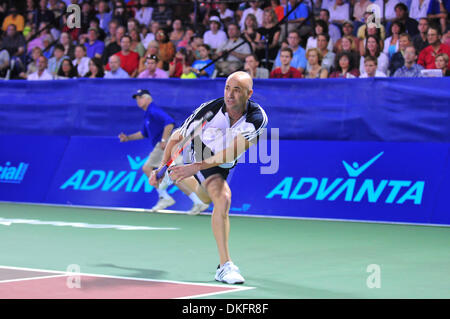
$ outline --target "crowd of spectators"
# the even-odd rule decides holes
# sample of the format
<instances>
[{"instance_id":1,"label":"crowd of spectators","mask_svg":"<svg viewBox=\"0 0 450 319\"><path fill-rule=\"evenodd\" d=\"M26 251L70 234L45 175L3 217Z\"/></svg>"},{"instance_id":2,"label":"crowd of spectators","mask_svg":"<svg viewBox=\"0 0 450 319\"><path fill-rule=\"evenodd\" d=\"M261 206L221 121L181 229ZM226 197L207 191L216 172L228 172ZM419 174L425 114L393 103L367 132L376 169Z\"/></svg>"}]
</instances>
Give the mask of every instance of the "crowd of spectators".
<instances>
[{"instance_id":1,"label":"crowd of spectators","mask_svg":"<svg viewBox=\"0 0 450 319\"><path fill-rule=\"evenodd\" d=\"M450 76L450 23L449 18L450 0L286 0L282 1L134 0L0 0L0 78L38 80L85 78L119 79L126 78L174 78L187 79L224 77L237 70L245 70L255 78L315 78L422 77L427 69L433 69L435 75ZM70 5L77 5L80 10L67 10Z\"/></svg>"}]
</instances>

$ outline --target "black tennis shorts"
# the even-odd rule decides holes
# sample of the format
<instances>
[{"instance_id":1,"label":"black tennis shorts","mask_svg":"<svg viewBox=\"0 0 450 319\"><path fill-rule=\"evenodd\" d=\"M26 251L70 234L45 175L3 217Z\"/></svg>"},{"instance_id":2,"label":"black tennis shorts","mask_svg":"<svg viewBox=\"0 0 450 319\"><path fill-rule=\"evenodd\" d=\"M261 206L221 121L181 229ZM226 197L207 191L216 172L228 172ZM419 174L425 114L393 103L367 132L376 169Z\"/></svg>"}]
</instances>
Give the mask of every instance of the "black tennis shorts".
<instances>
[{"instance_id":1,"label":"black tennis shorts","mask_svg":"<svg viewBox=\"0 0 450 319\"><path fill-rule=\"evenodd\" d=\"M211 168L199 171L194 176L201 185L208 177L214 175L214 174L218 174L222 176L224 180L227 180L229 173L232 168L224 168L217 166Z\"/></svg>"}]
</instances>

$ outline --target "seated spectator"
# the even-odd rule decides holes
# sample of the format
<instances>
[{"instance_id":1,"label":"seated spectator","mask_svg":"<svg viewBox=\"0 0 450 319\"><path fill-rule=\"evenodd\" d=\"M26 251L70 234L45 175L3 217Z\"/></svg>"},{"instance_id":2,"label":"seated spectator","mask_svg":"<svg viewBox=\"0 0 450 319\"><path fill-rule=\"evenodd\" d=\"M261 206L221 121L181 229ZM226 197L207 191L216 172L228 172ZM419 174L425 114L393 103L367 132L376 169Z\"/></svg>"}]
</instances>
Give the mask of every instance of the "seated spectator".
<instances>
[{"instance_id":1,"label":"seated spectator","mask_svg":"<svg viewBox=\"0 0 450 319\"><path fill-rule=\"evenodd\" d=\"M386 74L378 70L377 69L377 60L375 57L371 56L366 56L364 59L364 70L365 72L360 75L360 78L377 77L386 77Z\"/></svg>"},{"instance_id":2,"label":"seated spectator","mask_svg":"<svg viewBox=\"0 0 450 319\"><path fill-rule=\"evenodd\" d=\"M285 8L281 5L279 0L271 0L271 7L275 13L277 18L277 22L281 21L284 17L285 12Z\"/></svg>"},{"instance_id":3,"label":"seated spectator","mask_svg":"<svg viewBox=\"0 0 450 319\"><path fill-rule=\"evenodd\" d=\"M390 27L390 32L391 36L387 38L384 42L384 47L383 52L388 55L389 59L390 58L398 51L399 47L399 40L400 34L404 33L405 31L404 25L400 22L395 20L396 21L393 21Z\"/></svg>"},{"instance_id":4,"label":"seated spectator","mask_svg":"<svg viewBox=\"0 0 450 319\"><path fill-rule=\"evenodd\" d=\"M173 59L175 55L176 51L176 49L172 42L169 40L168 36L164 30L163 29L159 29L156 34L156 41L158 42L159 48L159 56L161 60L163 63L163 67L164 71L169 69L169 64Z\"/></svg>"},{"instance_id":5,"label":"seated spectator","mask_svg":"<svg viewBox=\"0 0 450 319\"><path fill-rule=\"evenodd\" d=\"M419 22L421 18L423 18L427 16L428 8L429 8L430 0L412 0L410 5L409 16Z\"/></svg>"},{"instance_id":6,"label":"seated spectator","mask_svg":"<svg viewBox=\"0 0 450 319\"><path fill-rule=\"evenodd\" d=\"M259 67L259 62L255 54L250 54L245 58L245 62L244 69L253 79L265 79L269 78L269 71L265 68Z\"/></svg>"},{"instance_id":7,"label":"seated spectator","mask_svg":"<svg viewBox=\"0 0 450 319\"><path fill-rule=\"evenodd\" d=\"M70 58L64 58L58 71L55 77L55 79L71 79L78 78L78 73L76 68L72 63Z\"/></svg>"},{"instance_id":8,"label":"seated spectator","mask_svg":"<svg viewBox=\"0 0 450 319\"><path fill-rule=\"evenodd\" d=\"M88 33L87 39L85 40L79 41L85 45L87 52L87 56L92 59L93 57L101 58L104 50L105 48L104 43L98 39L98 30L94 28L89 28Z\"/></svg>"},{"instance_id":9,"label":"seated spectator","mask_svg":"<svg viewBox=\"0 0 450 319\"><path fill-rule=\"evenodd\" d=\"M450 76L449 60L449 56L445 53L439 53L441 54L437 54L435 60L436 68L442 70L442 73L444 77Z\"/></svg>"},{"instance_id":10,"label":"seated spectator","mask_svg":"<svg viewBox=\"0 0 450 319\"><path fill-rule=\"evenodd\" d=\"M306 55L308 62L307 67L305 71L305 78L328 78L329 71L321 65L322 63L322 56L320 52L317 48L311 48L307 50Z\"/></svg>"},{"instance_id":11,"label":"seated spectator","mask_svg":"<svg viewBox=\"0 0 450 319\"><path fill-rule=\"evenodd\" d=\"M93 17L89 22L88 33L89 31L89 29L93 29L97 30L97 39L104 43L104 41L106 38L106 33L99 25L99 20L95 17Z\"/></svg>"},{"instance_id":12,"label":"seated spectator","mask_svg":"<svg viewBox=\"0 0 450 319\"><path fill-rule=\"evenodd\" d=\"M72 62L73 64L76 68L79 75L79 76L84 77L85 75L89 70L89 63L90 59L86 56L86 47L83 45L77 45L75 48L75 58Z\"/></svg>"},{"instance_id":13,"label":"seated spectator","mask_svg":"<svg viewBox=\"0 0 450 319\"><path fill-rule=\"evenodd\" d=\"M335 0L333 5L332 6L328 8L330 15L330 22L338 25L341 25L350 18L349 15L350 10L349 3L345 3L344 0Z\"/></svg>"},{"instance_id":14,"label":"seated spectator","mask_svg":"<svg viewBox=\"0 0 450 319\"><path fill-rule=\"evenodd\" d=\"M37 66L39 57L42 56L42 49L38 47L36 47L32 49L31 56L31 61L27 63L26 70L18 75L22 79L27 79L28 76L38 70Z\"/></svg>"},{"instance_id":15,"label":"seated spectator","mask_svg":"<svg viewBox=\"0 0 450 319\"><path fill-rule=\"evenodd\" d=\"M21 56L25 54L26 50L26 44L25 39L21 33L17 32L15 24L10 24L7 28L6 33L2 40L0 44L0 48L7 50L11 58L14 56Z\"/></svg>"},{"instance_id":16,"label":"seated spectator","mask_svg":"<svg viewBox=\"0 0 450 319\"><path fill-rule=\"evenodd\" d=\"M110 43L115 42L115 36L117 29L119 26L119 24L117 20L110 20L110 22L108 24L108 30L107 35L104 41L105 47L106 48Z\"/></svg>"},{"instance_id":17,"label":"seated spectator","mask_svg":"<svg viewBox=\"0 0 450 319\"><path fill-rule=\"evenodd\" d=\"M203 42L211 47L212 50L214 51L223 45L227 40L227 36L225 32L221 30L220 29L221 25L220 20L217 16L212 16L209 20L209 22L210 30L206 31L204 35L203 36Z\"/></svg>"},{"instance_id":18,"label":"seated spectator","mask_svg":"<svg viewBox=\"0 0 450 319\"><path fill-rule=\"evenodd\" d=\"M294 56L293 52L291 48L284 48L280 50L280 56L281 66L274 69L270 74L270 78L278 79L297 78L302 78L302 75L300 71L296 68L291 66L291 62Z\"/></svg>"},{"instance_id":19,"label":"seated spectator","mask_svg":"<svg viewBox=\"0 0 450 319\"><path fill-rule=\"evenodd\" d=\"M447 22L448 14L450 11L450 1L446 0L430 0L430 4L428 8L427 15L427 17L431 23L440 24L441 30L447 30Z\"/></svg>"},{"instance_id":20,"label":"seated spectator","mask_svg":"<svg viewBox=\"0 0 450 319\"><path fill-rule=\"evenodd\" d=\"M364 14L367 10L367 8L372 2L369 0L359 0L354 4L353 11L353 19L354 17L355 21L362 22L366 22L364 19Z\"/></svg>"},{"instance_id":21,"label":"seated spectator","mask_svg":"<svg viewBox=\"0 0 450 319\"><path fill-rule=\"evenodd\" d=\"M245 23L247 16L247 15L251 14L254 15L257 21L257 27L261 27L263 22L263 10L258 6L260 6L259 1L250 1L250 7L244 10L241 18L239 22L239 26L241 31L244 32L245 28Z\"/></svg>"},{"instance_id":22,"label":"seated spectator","mask_svg":"<svg viewBox=\"0 0 450 319\"><path fill-rule=\"evenodd\" d=\"M130 77L128 73L123 69L121 67L121 60L119 56L118 55L114 55L109 58L109 63L108 63L110 70L105 72L104 78L107 79L125 79Z\"/></svg>"},{"instance_id":23,"label":"seated spectator","mask_svg":"<svg viewBox=\"0 0 450 319\"><path fill-rule=\"evenodd\" d=\"M154 9L149 5L149 1L147 0L140 0L139 3L140 4L139 8L136 13L135 17L139 22L142 25L148 26L152 20L152 14Z\"/></svg>"},{"instance_id":24,"label":"seated spectator","mask_svg":"<svg viewBox=\"0 0 450 319\"><path fill-rule=\"evenodd\" d=\"M336 50L336 54L344 51L350 53L355 64L355 67L359 69L360 57L356 44L354 41L355 38L347 35L345 36L339 40L340 42L339 46L336 47L337 51Z\"/></svg>"},{"instance_id":25,"label":"seated spectator","mask_svg":"<svg viewBox=\"0 0 450 319\"><path fill-rule=\"evenodd\" d=\"M305 70L307 62L306 59L305 50L299 45L301 39L298 31L295 30L288 33L288 37L287 39L288 43L288 47L292 50L293 54L293 58L290 65L296 68L302 73ZM274 67L281 67L281 61L280 57L281 49L276 58Z\"/></svg>"},{"instance_id":26,"label":"seated spectator","mask_svg":"<svg viewBox=\"0 0 450 319\"><path fill-rule=\"evenodd\" d=\"M53 80L53 76L47 69L47 60L48 59L43 56L38 57L37 66L37 71L31 74L27 77L27 80Z\"/></svg>"},{"instance_id":27,"label":"seated spectator","mask_svg":"<svg viewBox=\"0 0 450 319\"><path fill-rule=\"evenodd\" d=\"M355 36L353 34L354 27L352 22L350 21L345 21L342 26L343 34L342 38L338 39L338 40L334 45L333 52L337 53L341 51L342 51L342 44L341 44L344 37L350 37L352 40L352 50L358 51L359 53L359 42L360 40Z\"/></svg>"},{"instance_id":28,"label":"seated spectator","mask_svg":"<svg viewBox=\"0 0 450 319\"><path fill-rule=\"evenodd\" d=\"M417 57L416 50L414 46L411 45L405 48L404 60L405 62L404 64L401 68L397 69L393 75L393 77L422 77L421 71L424 69L421 65L416 64Z\"/></svg>"},{"instance_id":29,"label":"seated spectator","mask_svg":"<svg viewBox=\"0 0 450 319\"><path fill-rule=\"evenodd\" d=\"M54 13L50 10L47 9L47 2L49 1L44 0L40 0L38 6L38 7L33 13L33 20L36 25L40 25L43 22L47 23L51 25L54 25L55 21Z\"/></svg>"},{"instance_id":30,"label":"seated spectator","mask_svg":"<svg viewBox=\"0 0 450 319\"><path fill-rule=\"evenodd\" d=\"M421 65L426 69L436 69L435 60L436 55L441 53L445 53L450 56L450 47L442 43L441 44L441 40L442 34L440 28L437 26L430 25L428 29L427 38L430 45L421 51L419 55L418 61L417 63Z\"/></svg>"},{"instance_id":31,"label":"seated spectator","mask_svg":"<svg viewBox=\"0 0 450 319\"><path fill-rule=\"evenodd\" d=\"M347 52L344 51L338 54L337 54L335 62L334 71L330 74L329 78L355 78L359 77L360 73L358 69L354 67L354 61L352 60L352 56Z\"/></svg>"},{"instance_id":32,"label":"seated spectator","mask_svg":"<svg viewBox=\"0 0 450 319\"><path fill-rule=\"evenodd\" d=\"M150 78L155 79L159 78L160 79L164 79L169 77L166 71L162 70L162 69L157 67L157 66L159 62L159 58L155 55L149 55L144 58L146 58L146 62L145 63L146 69L141 72L138 77L139 78Z\"/></svg>"},{"instance_id":33,"label":"seated spectator","mask_svg":"<svg viewBox=\"0 0 450 319\"><path fill-rule=\"evenodd\" d=\"M410 35L406 33L402 33L399 38L399 48L398 52L395 53L390 60L389 67L389 75L392 76L398 68L402 67L404 64L404 56L406 47L412 45Z\"/></svg>"},{"instance_id":34,"label":"seated spectator","mask_svg":"<svg viewBox=\"0 0 450 319\"><path fill-rule=\"evenodd\" d=\"M384 41L384 40L386 36L386 32L385 28L383 24L380 24L380 28L375 27L373 28L367 28L368 24L364 24L358 28L357 31L357 37L360 39L365 40L368 35L378 35L379 39ZM364 21L368 21L368 20L373 13L369 11L370 12L365 12L364 17ZM362 47L364 47L365 43L363 43Z\"/></svg>"},{"instance_id":35,"label":"seated spectator","mask_svg":"<svg viewBox=\"0 0 450 319\"><path fill-rule=\"evenodd\" d=\"M335 24L331 23L330 22L330 13L328 9L324 8L322 10L321 8L319 15L319 19L324 21L327 23L328 27L328 34L329 34L332 41L332 43L336 43L341 36L341 32L339 28Z\"/></svg>"},{"instance_id":36,"label":"seated spectator","mask_svg":"<svg viewBox=\"0 0 450 319\"><path fill-rule=\"evenodd\" d=\"M207 44L203 44L199 46L200 58L201 59L196 59L192 65L192 71L196 74L198 78L211 78L214 72L215 68L215 64L213 64L209 65L206 69L202 70L205 67L213 61L210 58L210 48Z\"/></svg>"},{"instance_id":37,"label":"seated spectator","mask_svg":"<svg viewBox=\"0 0 450 319\"><path fill-rule=\"evenodd\" d=\"M377 69L385 74L386 74L389 66L389 59L387 55L381 51L381 46L380 48L379 42L376 36L369 36L367 39L366 47L365 48L365 52L366 52L364 56L361 56L360 63L360 73L364 73L364 57L367 56L371 56L378 59L377 60L378 67Z\"/></svg>"},{"instance_id":38,"label":"seated spectator","mask_svg":"<svg viewBox=\"0 0 450 319\"><path fill-rule=\"evenodd\" d=\"M10 56L7 50L3 49L0 49L0 78L5 78L7 75L10 65Z\"/></svg>"},{"instance_id":39,"label":"seated spectator","mask_svg":"<svg viewBox=\"0 0 450 319\"><path fill-rule=\"evenodd\" d=\"M85 75L86 78L103 78L104 76L104 70L103 65L101 59L97 58L91 58L89 62L89 70Z\"/></svg>"},{"instance_id":40,"label":"seated spectator","mask_svg":"<svg viewBox=\"0 0 450 319\"><path fill-rule=\"evenodd\" d=\"M379 6L381 14L383 15L383 6L384 8L384 17L387 22L392 21L396 19L396 14L395 9L396 5L399 3L399 0L377 0L373 3Z\"/></svg>"},{"instance_id":41,"label":"seated spectator","mask_svg":"<svg viewBox=\"0 0 450 319\"><path fill-rule=\"evenodd\" d=\"M321 66L326 69L329 73L333 66L335 57L334 53L328 50L329 45L328 44L330 40L330 36L327 34L319 34L317 38L317 48L320 52L322 57L322 61Z\"/></svg>"},{"instance_id":42,"label":"seated spectator","mask_svg":"<svg viewBox=\"0 0 450 319\"><path fill-rule=\"evenodd\" d=\"M109 24L112 19L112 13L109 8L108 3L106 0L101 0L98 4L98 13L96 16L99 22L99 28L101 28L105 33L108 32L109 28Z\"/></svg>"},{"instance_id":43,"label":"seated spectator","mask_svg":"<svg viewBox=\"0 0 450 319\"><path fill-rule=\"evenodd\" d=\"M222 2L218 4L218 12L220 20L224 21L225 25L233 21L234 17L234 11L230 10L227 5L227 3Z\"/></svg>"},{"instance_id":44,"label":"seated spectator","mask_svg":"<svg viewBox=\"0 0 450 319\"><path fill-rule=\"evenodd\" d=\"M129 33L130 36L132 40L131 42L131 46L130 47L131 51L138 53L138 54L140 58L144 56L146 50L145 49L141 42L140 35L138 27L137 29L132 29Z\"/></svg>"},{"instance_id":45,"label":"seated spectator","mask_svg":"<svg viewBox=\"0 0 450 319\"><path fill-rule=\"evenodd\" d=\"M24 30L25 22L24 16L18 13L17 8L14 4L10 6L8 17L7 15L3 21L2 27L2 31L6 32L9 25L14 25L16 28L17 32L21 32Z\"/></svg>"},{"instance_id":46,"label":"seated spectator","mask_svg":"<svg viewBox=\"0 0 450 319\"><path fill-rule=\"evenodd\" d=\"M394 9L396 15L396 19L404 25L407 33L411 35L412 37L416 35L418 32L418 22L414 19L410 17L409 18L408 7L403 3L401 2L396 4Z\"/></svg>"},{"instance_id":47,"label":"seated spectator","mask_svg":"<svg viewBox=\"0 0 450 319\"><path fill-rule=\"evenodd\" d=\"M381 29L373 26L367 28L364 37L361 42L360 40L359 43L360 47L359 49L361 57L366 55L366 51L367 39L370 36L375 36L376 38L381 51L383 51L384 47L384 38L381 37L382 33L381 34Z\"/></svg>"},{"instance_id":48,"label":"seated spectator","mask_svg":"<svg viewBox=\"0 0 450 319\"><path fill-rule=\"evenodd\" d=\"M185 31L182 40L178 42L177 46L176 48L178 49L183 47L184 48L188 49L189 44L192 38L195 34L195 30L192 27L188 26L185 29Z\"/></svg>"},{"instance_id":49,"label":"seated spectator","mask_svg":"<svg viewBox=\"0 0 450 319\"><path fill-rule=\"evenodd\" d=\"M253 14L248 14L246 17L246 22L245 20L244 25L243 38L249 43L251 47L253 53L256 49L257 45L261 40L261 34L257 31L258 27L258 24L256 18Z\"/></svg>"},{"instance_id":50,"label":"seated spectator","mask_svg":"<svg viewBox=\"0 0 450 319\"><path fill-rule=\"evenodd\" d=\"M321 34L328 34L328 25L325 21L318 19L315 23L315 27L313 35L308 38L306 46L306 50L310 49L311 48L317 48L317 36ZM328 44L327 49L330 51L334 50L333 49L333 44L331 38Z\"/></svg>"},{"instance_id":51,"label":"seated spectator","mask_svg":"<svg viewBox=\"0 0 450 319\"><path fill-rule=\"evenodd\" d=\"M175 19L172 24L172 30L169 35L169 38L170 40L173 44L175 48L179 45L178 44L183 38L185 31L181 20L179 19Z\"/></svg>"},{"instance_id":52,"label":"seated spectator","mask_svg":"<svg viewBox=\"0 0 450 319\"><path fill-rule=\"evenodd\" d=\"M238 25L234 23L230 23L228 26L228 34L229 38L216 52L218 57L222 57L216 64L216 68L219 74L223 76L227 76L232 73L238 70L243 68L245 59L247 55L251 54L251 48L247 43L241 44L245 41L240 37L240 31ZM240 45L239 47L232 51L231 50L237 46Z\"/></svg>"},{"instance_id":53,"label":"seated spectator","mask_svg":"<svg viewBox=\"0 0 450 319\"><path fill-rule=\"evenodd\" d=\"M126 28L124 26L120 26L118 27L117 27L113 42L110 42L103 52L102 57L102 61L105 66L108 63L109 57L115 54L121 50L121 45L120 45L122 37L124 36L126 32Z\"/></svg>"},{"instance_id":54,"label":"seated spectator","mask_svg":"<svg viewBox=\"0 0 450 319\"><path fill-rule=\"evenodd\" d=\"M114 7L112 19L114 19L118 21L119 23L119 25L126 26L129 17L125 7L125 4L123 0L117 0L115 1L114 2Z\"/></svg>"},{"instance_id":55,"label":"seated spectator","mask_svg":"<svg viewBox=\"0 0 450 319\"><path fill-rule=\"evenodd\" d=\"M267 51L269 61L275 60L280 46L279 41L281 33L281 27L276 25L278 24L277 16L275 12L272 8L267 8L264 10L263 21L263 26L257 30L260 35L261 33L262 40L256 45L256 49L254 53L257 55L258 60L262 61L266 59L266 42L267 44L268 53ZM270 70L272 67L273 61L270 65Z\"/></svg>"},{"instance_id":56,"label":"seated spectator","mask_svg":"<svg viewBox=\"0 0 450 319\"><path fill-rule=\"evenodd\" d=\"M141 39L141 42L145 49L147 49L148 45L151 41L155 40L154 34L152 33L151 28L144 25L141 25L141 31L140 35Z\"/></svg>"},{"instance_id":57,"label":"seated spectator","mask_svg":"<svg viewBox=\"0 0 450 319\"><path fill-rule=\"evenodd\" d=\"M194 58L196 59L200 59L201 57L199 51L199 47L204 44L203 39L200 35L196 34L191 38L191 40L186 48L189 52L191 52ZM213 54L213 49L210 47L211 48L210 53L211 57Z\"/></svg>"},{"instance_id":58,"label":"seated spectator","mask_svg":"<svg viewBox=\"0 0 450 319\"><path fill-rule=\"evenodd\" d=\"M138 72L139 74L143 72L147 67L146 63L149 56L153 56L153 55L158 57L158 63L157 67L162 69L163 67L163 62L160 60L159 55L159 46L158 41L154 40L149 43L146 51L143 57L141 59L140 57Z\"/></svg>"},{"instance_id":59,"label":"seated spectator","mask_svg":"<svg viewBox=\"0 0 450 319\"><path fill-rule=\"evenodd\" d=\"M184 74L186 76L192 72L191 69L191 58L188 54L186 49L182 48L180 48L177 52L172 62L170 63L169 68L169 76L173 78L180 78Z\"/></svg>"},{"instance_id":60,"label":"seated spectator","mask_svg":"<svg viewBox=\"0 0 450 319\"><path fill-rule=\"evenodd\" d=\"M296 9L288 15L287 20L288 33L294 30L298 32L300 38L310 33L311 27L305 23L309 16L309 12L308 7L303 1L299 0L288 0L287 3L285 12L286 14L291 11L293 7L297 5L297 1L301 3L296 7ZM283 40L285 40L284 35L283 31ZM295 51L294 56L295 58Z\"/></svg>"},{"instance_id":61,"label":"seated spectator","mask_svg":"<svg viewBox=\"0 0 450 319\"><path fill-rule=\"evenodd\" d=\"M48 60L48 71L52 73L53 76L56 76L64 59L69 58L69 57L64 55L64 47L60 44L56 44L53 51L53 57Z\"/></svg>"},{"instance_id":62,"label":"seated spectator","mask_svg":"<svg viewBox=\"0 0 450 319\"><path fill-rule=\"evenodd\" d=\"M155 10L153 11L152 18L153 21L157 21L160 25L162 27L166 27L171 25L172 24L173 14L172 10L170 9L169 5L166 4L166 0L157 0L157 5Z\"/></svg>"},{"instance_id":63,"label":"seated spectator","mask_svg":"<svg viewBox=\"0 0 450 319\"><path fill-rule=\"evenodd\" d=\"M74 59L75 53L74 55L75 47L72 42L71 39L70 35L66 32L62 32L60 35L59 42L64 48L64 55L69 57L72 59Z\"/></svg>"},{"instance_id":64,"label":"seated spectator","mask_svg":"<svg viewBox=\"0 0 450 319\"><path fill-rule=\"evenodd\" d=\"M130 46L131 48L131 37L127 35L124 35L121 40L121 51L113 55L120 56L120 67L128 73L130 77L136 77L138 73L139 59L139 55L135 52L131 51ZM105 68L106 70L110 70L110 66L108 64Z\"/></svg>"},{"instance_id":65,"label":"seated spectator","mask_svg":"<svg viewBox=\"0 0 450 319\"><path fill-rule=\"evenodd\" d=\"M418 24L418 34L415 35L412 40L417 52L421 52L425 47L429 46L428 39L427 41L427 36L428 26L429 26L427 18L420 18Z\"/></svg>"}]
</instances>

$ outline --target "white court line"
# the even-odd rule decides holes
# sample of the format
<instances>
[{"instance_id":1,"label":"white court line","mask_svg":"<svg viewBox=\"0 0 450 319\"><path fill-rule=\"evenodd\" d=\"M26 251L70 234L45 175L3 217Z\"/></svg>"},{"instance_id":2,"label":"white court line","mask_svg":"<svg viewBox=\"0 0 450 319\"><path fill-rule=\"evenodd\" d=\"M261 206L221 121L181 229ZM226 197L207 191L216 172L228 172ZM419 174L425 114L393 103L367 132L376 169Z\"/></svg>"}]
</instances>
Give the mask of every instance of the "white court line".
<instances>
[{"instance_id":1,"label":"white court line","mask_svg":"<svg viewBox=\"0 0 450 319\"><path fill-rule=\"evenodd\" d=\"M254 289L257 287L252 287L246 286L242 287L234 285L222 284L198 283L178 281L168 280L162 280L142 278L132 277L115 276L111 275L95 274L59 271L42 269L8 266L0 265L0 268L29 271L40 272L45 272L50 273L59 274L59 276L80 276L95 277L116 279L131 280L140 281L155 282L168 283L188 285L203 286L213 287L220 288L232 288L235 290L212 293L210 294L217 294ZM193 298L197 296L204 296L202 295L195 295L183 298Z\"/></svg>"},{"instance_id":2,"label":"white court line","mask_svg":"<svg viewBox=\"0 0 450 319\"><path fill-rule=\"evenodd\" d=\"M54 275L35 277L24 278L20 278L8 280L0 280L0 285L6 283L17 282L34 280L45 279L61 277L66 277L69 275L60 274L58 275Z\"/></svg>"}]
</instances>

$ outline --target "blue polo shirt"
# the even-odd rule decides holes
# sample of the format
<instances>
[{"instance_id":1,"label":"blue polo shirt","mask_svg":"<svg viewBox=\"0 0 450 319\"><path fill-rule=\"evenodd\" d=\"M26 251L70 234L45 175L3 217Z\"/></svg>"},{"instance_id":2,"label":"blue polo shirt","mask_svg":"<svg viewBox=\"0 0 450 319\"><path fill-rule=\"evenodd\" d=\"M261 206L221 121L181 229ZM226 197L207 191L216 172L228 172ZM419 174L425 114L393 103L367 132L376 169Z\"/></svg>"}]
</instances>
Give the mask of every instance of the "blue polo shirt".
<instances>
[{"instance_id":1,"label":"blue polo shirt","mask_svg":"<svg viewBox=\"0 0 450 319\"><path fill-rule=\"evenodd\" d=\"M290 20L295 20L301 18L308 18L309 13L307 5L304 3L299 4L296 9L289 15L287 19ZM285 16L292 8L289 2L285 10Z\"/></svg>"},{"instance_id":2,"label":"blue polo shirt","mask_svg":"<svg viewBox=\"0 0 450 319\"><path fill-rule=\"evenodd\" d=\"M88 40L85 44L87 55L87 57L91 58L95 57L95 54L100 54L101 56L105 48L104 42L99 40L97 40L91 45Z\"/></svg>"},{"instance_id":3,"label":"blue polo shirt","mask_svg":"<svg viewBox=\"0 0 450 319\"><path fill-rule=\"evenodd\" d=\"M175 126L175 121L167 113L157 106L152 102L149 106L145 112L144 118L144 122L142 127L141 132L144 137L149 138L153 147L159 142L161 141L164 127L170 124L174 124Z\"/></svg>"}]
</instances>

